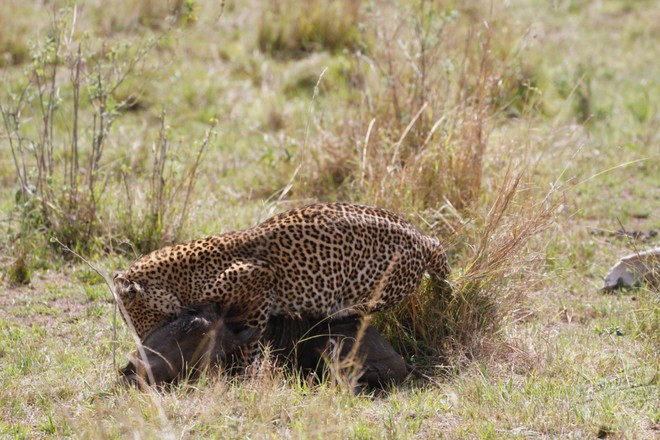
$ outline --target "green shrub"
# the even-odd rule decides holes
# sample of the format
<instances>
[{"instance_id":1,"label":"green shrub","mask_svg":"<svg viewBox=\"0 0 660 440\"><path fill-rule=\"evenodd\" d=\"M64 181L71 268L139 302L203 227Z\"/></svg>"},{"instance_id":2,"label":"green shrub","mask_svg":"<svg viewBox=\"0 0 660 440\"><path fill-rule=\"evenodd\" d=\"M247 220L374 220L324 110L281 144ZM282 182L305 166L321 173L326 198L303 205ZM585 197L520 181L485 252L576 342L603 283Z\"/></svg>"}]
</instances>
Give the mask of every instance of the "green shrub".
<instances>
[{"instance_id":1,"label":"green shrub","mask_svg":"<svg viewBox=\"0 0 660 440\"><path fill-rule=\"evenodd\" d=\"M8 273L8 280L10 284L17 285L26 285L30 283L31 279L31 272L29 264L26 260L26 255L18 255L9 268Z\"/></svg>"},{"instance_id":2,"label":"green shrub","mask_svg":"<svg viewBox=\"0 0 660 440\"><path fill-rule=\"evenodd\" d=\"M116 237L132 240L138 251L146 251L178 238L186 221L202 153L214 137L212 128L201 142L193 143L193 154L183 154L183 161L173 155L163 114L159 132L151 153L151 174L127 177L129 173L120 160L105 163L106 150L113 144L113 124L126 110L135 110L134 95L117 94L121 85L129 79L141 75L142 62L156 45L158 39L148 39L136 48L120 43L95 50L89 38L78 40L67 38L70 16L62 12L45 38L33 44L31 65L22 83L14 86L2 99L1 114L11 152L18 186L17 212L28 231L43 230L45 239L54 238L73 249L109 248Z\"/></svg>"}]
</instances>

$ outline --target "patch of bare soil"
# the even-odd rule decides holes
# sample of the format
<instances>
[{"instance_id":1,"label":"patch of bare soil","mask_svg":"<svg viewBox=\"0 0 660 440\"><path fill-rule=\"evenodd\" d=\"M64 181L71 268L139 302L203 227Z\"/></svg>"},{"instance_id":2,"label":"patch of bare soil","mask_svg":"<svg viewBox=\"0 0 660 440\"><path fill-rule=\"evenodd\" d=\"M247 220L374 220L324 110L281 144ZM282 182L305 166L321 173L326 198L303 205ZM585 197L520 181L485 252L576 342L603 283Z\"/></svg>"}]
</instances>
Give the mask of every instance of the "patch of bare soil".
<instances>
[{"instance_id":1,"label":"patch of bare soil","mask_svg":"<svg viewBox=\"0 0 660 440\"><path fill-rule=\"evenodd\" d=\"M23 325L36 325L47 330L55 330L64 323L70 324L89 317L89 308L94 307L112 307L112 302L104 300L91 300L85 295L83 286L76 286L67 274L57 273L49 271L39 276L34 278L29 286L14 287L6 286L0 293L0 318L11 323L22 322Z\"/></svg>"}]
</instances>

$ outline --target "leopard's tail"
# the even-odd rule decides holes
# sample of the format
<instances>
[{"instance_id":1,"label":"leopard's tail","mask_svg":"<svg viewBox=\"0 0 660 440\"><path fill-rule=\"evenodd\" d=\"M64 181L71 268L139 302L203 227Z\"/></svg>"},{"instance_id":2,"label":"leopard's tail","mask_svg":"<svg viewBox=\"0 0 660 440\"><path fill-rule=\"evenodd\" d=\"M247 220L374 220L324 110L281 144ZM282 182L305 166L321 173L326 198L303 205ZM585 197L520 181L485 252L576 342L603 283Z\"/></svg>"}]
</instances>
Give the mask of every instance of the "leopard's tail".
<instances>
[{"instance_id":1,"label":"leopard's tail","mask_svg":"<svg viewBox=\"0 0 660 440\"><path fill-rule=\"evenodd\" d=\"M427 246L427 265L426 269L434 283L445 284L451 269L445 249L437 238L426 236Z\"/></svg>"}]
</instances>

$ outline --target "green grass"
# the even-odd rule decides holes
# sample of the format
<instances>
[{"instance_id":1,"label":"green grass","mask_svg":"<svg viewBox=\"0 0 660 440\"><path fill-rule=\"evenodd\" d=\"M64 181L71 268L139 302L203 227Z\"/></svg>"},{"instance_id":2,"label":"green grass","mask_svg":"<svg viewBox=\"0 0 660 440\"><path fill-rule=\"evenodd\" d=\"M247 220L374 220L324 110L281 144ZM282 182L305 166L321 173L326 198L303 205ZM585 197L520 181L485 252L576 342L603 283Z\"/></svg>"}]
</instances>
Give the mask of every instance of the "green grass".
<instances>
[{"instance_id":1,"label":"green grass","mask_svg":"<svg viewBox=\"0 0 660 440\"><path fill-rule=\"evenodd\" d=\"M32 81L19 116L26 154L25 174L16 171L5 124L0 129L0 397L0 437L172 438L657 438L660 434L660 293L645 287L612 295L601 294L602 278L620 256L659 244L648 232L660 229L660 65L660 7L650 1L546 2L515 0L506 7L486 2L329 2L322 7L310 2L168 2L67 2L46 8L12 0L0 4L0 104L9 116L26 85ZM213 376L160 393L142 393L117 387L117 371L134 345L101 278L50 239L63 239L108 274L127 267L138 254L162 245L248 227L284 209L317 200L347 200L389 207L448 243L455 295L435 302L427 292L374 321L399 349L431 377L430 381L410 380L386 396L353 396L332 380L317 386L266 368L244 380ZM70 73L80 46L86 69L80 80L78 144L80 171L70 180L74 90ZM97 164L93 192L88 192L90 153L104 96L113 116ZM19 175L37 187L39 166L31 152L52 146L53 169L38 196L21 194ZM47 78L57 66L56 92L39 96L34 74ZM45 134L40 104L53 95L51 142ZM194 158L214 120L216 125L197 169ZM644 232L646 238L619 238L620 230ZM184 207L191 170L195 170L188 208ZM51 52L55 35L62 37L59 53ZM165 163L156 159L166 143Z\"/></svg>"},{"instance_id":2,"label":"green grass","mask_svg":"<svg viewBox=\"0 0 660 440\"><path fill-rule=\"evenodd\" d=\"M165 393L141 393L116 387L111 357L112 344L107 324L111 319L112 307L105 302L101 319L74 314L80 321L66 320L66 307L59 305L59 316L40 325L18 326L15 320L3 321L3 407L7 408L3 416L7 425L5 434L20 432L19 426L37 436L47 428L60 435L68 433L93 437L174 434L235 437L276 435L349 437L353 438L429 436L466 437L593 436L601 429L611 430L625 436L651 436L650 426L657 421L657 354L632 332L621 336L599 331L598 326L630 315L632 298L607 296L599 306L586 307L577 298L564 301L565 312L547 313L525 325L511 326L508 349L499 351L493 359L474 363L456 376L442 379L436 387L413 382L380 398L352 397L343 390L327 386L313 387L269 372L240 382L216 377L193 388L184 387ZM69 308L80 307L88 300L80 292L68 301ZM124 330L119 352L130 347ZM47 319L39 312L34 312L36 321ZM653 295L649 292L639 292L638 299ZM31 304L33 300L17 297L17 301Z\"/></svg>"}]
</instances>

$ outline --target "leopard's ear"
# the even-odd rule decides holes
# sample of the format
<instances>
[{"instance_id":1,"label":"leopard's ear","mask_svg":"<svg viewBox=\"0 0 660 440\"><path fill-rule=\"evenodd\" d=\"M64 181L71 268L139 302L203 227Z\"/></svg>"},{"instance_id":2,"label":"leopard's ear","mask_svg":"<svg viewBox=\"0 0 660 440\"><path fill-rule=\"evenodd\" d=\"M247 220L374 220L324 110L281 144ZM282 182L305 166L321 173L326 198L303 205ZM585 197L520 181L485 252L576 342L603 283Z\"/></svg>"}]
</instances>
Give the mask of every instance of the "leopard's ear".
<instances>
[{"instance_id":1,"label":"leopard's ear","mask_svg":"<svg viewBox=\"0 0 660 440\"><path fill-rule=\"evenodd\" d=\"M119 283L125 284L129 284L130 280L124 276L124 272L118 272L113 275L113 282L116 286Z\"/></svg>"}]
</instances>

